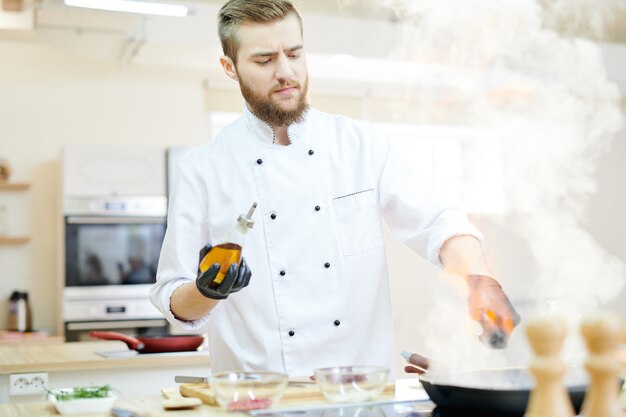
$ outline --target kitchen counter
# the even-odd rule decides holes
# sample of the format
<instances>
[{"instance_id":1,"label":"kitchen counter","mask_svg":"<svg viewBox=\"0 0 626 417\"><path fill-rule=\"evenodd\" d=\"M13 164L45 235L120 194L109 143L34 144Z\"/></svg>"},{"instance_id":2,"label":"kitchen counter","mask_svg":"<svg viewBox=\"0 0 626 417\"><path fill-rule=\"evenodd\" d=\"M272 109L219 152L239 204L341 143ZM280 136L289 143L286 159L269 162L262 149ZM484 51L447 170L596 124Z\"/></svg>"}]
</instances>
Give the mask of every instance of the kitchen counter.
<instances>
[{"instance_id":1,"label":"kitchen counter","mask_svg":"<svg viewBox=\"0 0 626 417\"><path fill-rule=\"evenodd\" d=\"M64 342L64 336L50 335L44 332L18 332L16 331L0 330L0 347L5 346L37 345L50 344L59 344Z\"/></svg>"},{"instance_id":2,"label":"kitchen counter","mask_svg":"<svg viewBox=\"0 0 626 417\"><path fill-rule=\"evenodd\" d=\"M292 399L286 403L280 402L277 407L285 406L292 407L296 404L302 406L301 411L273 411L269 409L265 412L258 409L257 414L261 412L266 417L285 417L297 415L303 417L341 416L348 417L364 416L387 417L403 417L410 416L431 417L431 412L434 407L433 403L414 393L406 397L407 389L416 385L415 379L396 381L395 399L393 404L353 405L343 404L348 408L337 409L340 405L328 403L329 408L315 408L310 405L320 405L319 400ZM162 406L162 399L161 395L132 396L122 395L116 402L114 407L134 411L138 417L206 417L210 416L219 417L249 417L248 413L228 412L216 406L211 406L203 404L197 408L184 410L165 410ZM44 401L29 403L0 404L0 417L38 417L59 416L53 405ZM465 414L456 412L452 415L439 411L438 417L475 417L474 413ZM102 414L76 415L76 417L111 417L113 414ZM626 395L622 394L621 403L626 410Z\"/></svg>"},{"instance_id":3,"label":"kitchen counter","mask_svg":"<svg viewBox=\"0 0 626 417\"><path fill-rule=\"evenodd\" d=\"M434 404L429 401L418 401L416 402L404 402L392 404L385 404L362 406L353 406L345 405L346 408L338 409L336 405L329 409L311 409L304 411L273 412L269 409L258 417L288 417L296 415L303 417L315 417L336 416L351 417L364 416L387 417L405 417L409 416L430 417L434 415L441 417L476 417L475 413L454 412L452 415L441 411L433 413ZM114 407L135 412L137 417L251 417L247 414L238 412L228 412L218 407L203 404L197 408L182 410L165 410L162 406L162 397L154 395L153 396L131 397L122 397L117 400ZM0 404L0 417L50 417L59 415L52 404L45 402L35 403L7 404ZM102 414L75 415L75 417L112 417L113 414L101 413ZM622 396L622 404L626 407L626 401Z\"/></svg>"},{"instance_id":4,"label":"kitchen counter","mask_svg":"<svg viewBox=\"0 0 626 417\"><path fill-rule=\"evenodd\" d=\"M203 404L196 408L184 410L165 410L162 406L162 397L156 395L152 396L130 397L119 398L113 407L129 410L137 413L137 417L193 417L208 416L249 417L248 414L237 412L228 412L216 406L211 406ZM302 411L297 413L302 417L317 417L331 415L342 415L348 417L362 414L365 409L365 415L374 415L378 417L394 417L406 414L407 408L403 403L403 413L396 413L393 409L393 405L386 406L382 405L373 405L343 409L341 413L336 409L336 405L328 404L335 409L314 409L306 412ZM0 417L39 417L58 416L54 406L46 402L39 402L35 403L9 404L0 404ZM413 405L421 417L429 417L433 404L429 401L422 401ZM111 417L113 414L104 413L83 415L87 417ZM286 414L268 409L267 412L273 417L280 417ZM293 411L288 413L293 416ZM75 417L83 417L81 414Z\"/></svg>"},{"instance_id":5,"label":"kitchen counter","mask_svg":"<svg viewBox=\"0 0 626 417\"><path fill-rule=\"evenodd\" d=\"M206 366L209 362L209 356L207 351L183 352L156 354L139 354L132 356L126 344L119 341L95 341L93 342L72 342L47 345L7 346L0 346L0 374L31 372L42 372L103 369L151 367L165 365L170 366L174 365L187 366L193 365ZM103 357L95 352L111 353L111 357ZM112 356L119 353L118 357Z\"/></svg>"},{"instance_id":6,"label":"kitchen counter","mask_svg":"<svg viewBox=\"0 0 626 417\"><path fill-rule=\"evenodd\" d=\"M131 410L139 413L143 416L158 417L182 417L215 415L213 416L227 415L233 417L242 417L246 415L242 413L229 413L218 408L204 405L194 409L184 410L167 410L163 409L160 396L144 396L146 397L125 398L121 398L116 401L115 407ZM4 404L0 404L0 417L36 417L59 416L53 405L47 402L43 401L41 402ZM88 414L89 417L112 417L111 413L100 413L98 414ZM82 415L74 415L79 417Z\"/></svg>"},{"instance_id":7,"label":"kitchen counter","mask_svg":"<svg viewBox=\"0 0 626 417\"><path fill-rule=\"evenodd\" d=\"M165 417L216 416L243 417L248 415L242 413L228 412L219 408L206 405L202 405L194 409L180 410L167 410L163 409L160 396L144 396L146 397L126 398L121 398L116 401L115 407L134 411L138 413L143 417ZM59 416L53 405L47 402L38 402L34 403L0 404L0 417L36 417ZM98 414L89 414L84 416L93 417L112 417L111 413L102 413ZM74 417L81 417L81 415L77 415Z\"/></svg>"},{"instance_id":8,"label":"kitchen counter","mask_svg":"<svg viewBox=\"0 0 626 417\"><path fill-rule=\"evenodd\" d=\"M32 402L44 400L43 394L28 396L13 395L11 392L10 377L19 374L39 373L44 374L48 379L48 388L59 388L90 385L103 385L108 384L118 391L131 396L151 395L160 392L160 387L172 385L175 375L207 376L210 372L210 363L208 351L179 352L146 354L136 354L128 349L127 345L120 341L89 341L39 345L15 346L0 346L0 402ZM96 352L107 354L107 358Z\"/></svg>"},{"instance_id":9,"label":"kitchen counter","mask_svg":"<svg viewBox=\"0 0 626 417\"><path fill-rule=\"evenodd\" d=\"M250 415L236 412L228 412L219 407L203 404L196 408L185 410L164 410L162 404L162 398L160 389L147 395L135 396L122 391L114 405L115 408L130 410L143 417L167 417L216 416L241 417ZM392 405L382 405L391 402L396 403L421 400L417 405L421 417L427 417L433 405L428 399L423 389L416 378L398 380L389 383L393 389L386 389L377 399L375 404L354 404L350 412L341 414L347 417L357 414L356 410L368 409L365 414L379 417L396 416ZM280 410L292 409L288 413L293 417L294 409L307 411L298 411L299 417L316 417L332 415L340 415L337 409L341 405L333 404L322 398L322 394L317 389L316 385L300 384L287 389L292 391L287 399L287 392L276 408L255 411L267 415L269 411L272 417L279 417L284 416ZM29 416L44 417L58 415L53 405L47 402L42 397L41 401L26 403L0 404L0 416L23 417ZM111 417L111 414L90 414L89 417ZM165 388L178 388L177 384L169 383ZM292 379L299 382L299 378Z\"/></svg>"},{"instance_id":10,"label":"kitchen counter","mask_svg":"<svg viewBox=\"0 0 626 417\"><path fill-rule=\"evenodd\" d=\"M161 398L157 396L148 396L131 399L120 399L116 402L115 407L140 412L144 415L152 417L178 417L201 416L219 416L242 417L247 415L243 413L229 413L217 407L208 406L204 404L197 408L186 410L164 410L161 404ZM22 417L31 416L35 417L58 416L58 414L52 405L46 402L39 402L35 403L9 404L0 404L0 416L5 417ZM110 417L113 415L105 412L100 414L89 414L89 417Z\"/></svg>"}]
</instances>

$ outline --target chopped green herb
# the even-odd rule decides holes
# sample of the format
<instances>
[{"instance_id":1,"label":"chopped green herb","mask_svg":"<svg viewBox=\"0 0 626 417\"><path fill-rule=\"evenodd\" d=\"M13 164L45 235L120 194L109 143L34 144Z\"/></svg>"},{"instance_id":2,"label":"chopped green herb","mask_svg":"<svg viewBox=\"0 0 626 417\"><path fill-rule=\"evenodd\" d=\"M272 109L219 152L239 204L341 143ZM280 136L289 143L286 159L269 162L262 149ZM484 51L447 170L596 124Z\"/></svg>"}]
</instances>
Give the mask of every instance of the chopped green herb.
<instances>
[{"instance_id":1,"label":"chopped green herb","mask_svg":"<svg viewBox=\"0 0 626 417\"><path fill-rule=\"evenodd\" d=\"M58 401L63 401L75 399L94 398L103 398L108 396L110 391L110 385L105 385L103 386L79 387L75 387L71 390L47 391L51 394L55 396Z\"/></svg>"}]
</instances>

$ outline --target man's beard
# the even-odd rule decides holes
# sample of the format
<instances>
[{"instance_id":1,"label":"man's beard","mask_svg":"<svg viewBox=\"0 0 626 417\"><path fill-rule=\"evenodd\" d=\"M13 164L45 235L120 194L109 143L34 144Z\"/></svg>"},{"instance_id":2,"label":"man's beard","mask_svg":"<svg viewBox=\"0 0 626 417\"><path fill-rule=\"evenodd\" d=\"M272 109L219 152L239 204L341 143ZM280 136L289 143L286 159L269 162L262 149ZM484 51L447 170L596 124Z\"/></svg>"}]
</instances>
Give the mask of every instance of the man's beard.
<instances>
[{"instance_id":1,"label":"man's beard","mask_svg":"<svg viewBox=\"0 0 626 417\"><path fill-rule=\"evenodd\" d=\"M298 102L295 108L291 110L283 110L277 104L273 103L269 97L265 97L253 91L252 88L241 79L239 83L242 95L247 103L251 112L257 117L271 126L287 126L293 123L298 123L302 121L305 113L308 108L307 96L308 88L308 75L303 86L295 84L300 92ZM284 83L285 86L292 84ZM284 86L281 83L280 87Z\"/></svg>"}]
</instances>

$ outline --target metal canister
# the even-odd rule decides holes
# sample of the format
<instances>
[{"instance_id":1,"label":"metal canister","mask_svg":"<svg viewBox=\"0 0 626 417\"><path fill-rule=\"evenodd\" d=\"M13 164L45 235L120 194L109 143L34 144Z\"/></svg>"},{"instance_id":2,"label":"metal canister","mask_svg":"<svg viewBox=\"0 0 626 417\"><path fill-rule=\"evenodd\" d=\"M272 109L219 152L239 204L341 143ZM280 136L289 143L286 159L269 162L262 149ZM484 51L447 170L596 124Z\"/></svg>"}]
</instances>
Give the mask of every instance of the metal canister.
<instances>
[{"instance_id":1,"label":"metal canister","mask_svg":"<svg viewBox=\"0 0 626 417\"><path fill-rule=\"evenodd\" d=\"M27 332L32 330L32 321L30 307L28 300L28 293L26 292L14 291L11 295L9 299L8 330L23 332Z\"/></svg>"}]
</instances>

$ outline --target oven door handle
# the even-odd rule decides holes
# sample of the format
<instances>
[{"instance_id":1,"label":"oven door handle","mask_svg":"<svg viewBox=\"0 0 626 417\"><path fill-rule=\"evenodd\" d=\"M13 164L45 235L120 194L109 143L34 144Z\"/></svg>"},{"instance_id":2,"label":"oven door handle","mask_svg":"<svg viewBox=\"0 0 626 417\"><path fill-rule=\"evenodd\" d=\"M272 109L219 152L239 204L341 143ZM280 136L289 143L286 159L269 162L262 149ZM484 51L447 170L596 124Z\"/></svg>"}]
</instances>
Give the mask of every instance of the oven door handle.
<instances>
[{"instance_id":1,"label":"oven door handle","mask_svg":"<svg viewBox=\"0 0 626 417\"><path fill-rule=\"evenodd\" d=\"M69 224L153 224L155 223L159 224L165 222L165 217L157 216L66 216L66 223Z\"/></svg>"}]
</instances>

